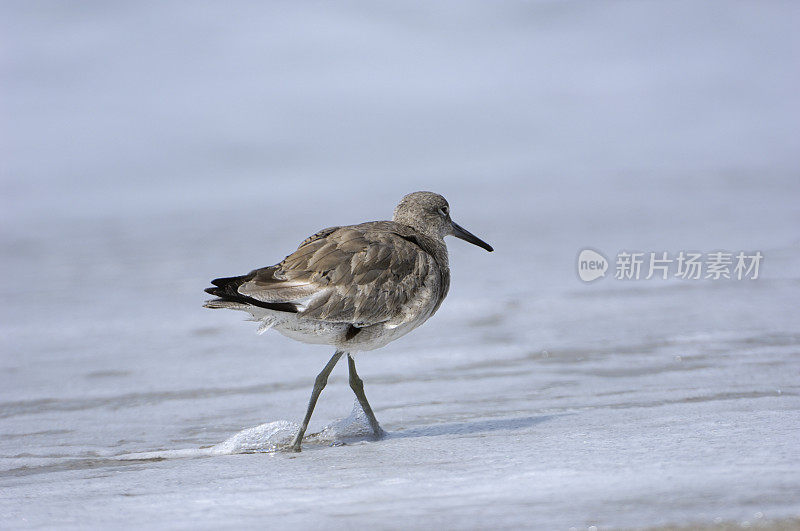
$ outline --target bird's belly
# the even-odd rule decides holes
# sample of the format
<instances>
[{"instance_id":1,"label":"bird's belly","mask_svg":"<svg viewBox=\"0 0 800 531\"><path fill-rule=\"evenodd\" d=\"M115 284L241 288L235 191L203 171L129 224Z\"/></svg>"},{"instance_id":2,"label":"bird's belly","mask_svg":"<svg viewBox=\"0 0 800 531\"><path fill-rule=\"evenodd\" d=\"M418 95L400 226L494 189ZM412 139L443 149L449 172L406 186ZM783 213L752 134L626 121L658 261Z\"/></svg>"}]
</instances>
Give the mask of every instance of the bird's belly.
<instances>
[{"instance_id":1,"label":"bird's belly","mask_svg":"<svg viewBox=\"0 0 800 531\"><path fill-rule=\"evenodd\" d=\"M388 326L383 323L360 328L356 334L348 339L348 335L351 325L347 323L335 323L323 321L297 319L287 319L274 324L274 329L285 336L298 341L313 344L327 344L348 352L365 351L380 348L410 332L427 320L427 316L419 318L403 323L398 326Z\"/></svg>"},{"instance_id":2,"label":"bird's belly","mask_svg":"<svg viewBox=\"0 0 800 531\"><path fill-rule=\"evenodd\" d=\"M336 345L340 338L344 337L349 327L348 324L321 321L297 319L288 319L274 326L275 330L283 335L292 339L306 343Z\"/></svg>"},{"instance_id":3,"label":"bird's belly","mask_svg":"<svg viewBox=\"0 0 800 531\"><path fill-rule=\"evenodd\" d=\"M423 323L427 319L418 319L418 320L407 322L395 327L390 327L383 324L378 324L361 329L358 334L351 339L342 343L340 347L344 350L357 351L366 351L378 349L399 338L410 332Z\"/></svg>"}]
</instances>

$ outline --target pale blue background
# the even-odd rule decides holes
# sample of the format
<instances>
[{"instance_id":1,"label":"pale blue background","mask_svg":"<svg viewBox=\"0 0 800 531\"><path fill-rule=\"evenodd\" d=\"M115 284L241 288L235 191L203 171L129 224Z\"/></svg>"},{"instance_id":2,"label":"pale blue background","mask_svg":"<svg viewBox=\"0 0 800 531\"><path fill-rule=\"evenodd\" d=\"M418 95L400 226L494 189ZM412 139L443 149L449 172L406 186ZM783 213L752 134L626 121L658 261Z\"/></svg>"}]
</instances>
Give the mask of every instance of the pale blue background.
<instances>
[{"instance_id":1,"label":"pale blue background","mask_svg":"<svg viewBox=\"0 0 800 531\"><path fill-rule=\"evenodd\" d=\"M247 526L508 527L632 526L783 517L800 514L797 454L800 263L800 8L795 1L634 2L616 1L298 3L290 2L3 2L0 6L0 413L0 526ZM305 237L325 226L388 218L401 195L423 188L447 195L455 220L496 246L493 255L455 240L450 242L453 283L449 298L432 322L382 351L360 357L359 366L378 417L395 439L330 448L312 445L300 456L253 454L119 464L115 455L213 446L248 426L301 416L312 380L330 354L325 348L293 343L273 333L258 338L240 315L201 309L208 280L277 262ZM609 278L584 286L574 273L577 252L588 245L613 257L617 251L763 251L762 279L754 282L621 282ZM339 367L321 401L312 429L348 413L352 397Z\"/></svg>"}]
</instances>

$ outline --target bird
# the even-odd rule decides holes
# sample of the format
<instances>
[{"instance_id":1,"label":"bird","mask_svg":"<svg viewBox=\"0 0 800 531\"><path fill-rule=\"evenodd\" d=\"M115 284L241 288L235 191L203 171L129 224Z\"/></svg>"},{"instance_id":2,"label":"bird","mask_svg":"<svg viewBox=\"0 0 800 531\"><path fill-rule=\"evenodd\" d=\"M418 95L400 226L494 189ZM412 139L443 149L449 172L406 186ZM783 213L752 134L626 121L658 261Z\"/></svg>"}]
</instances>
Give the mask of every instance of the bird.
<instances>
[{"instance_id":1,"label":"bird","mask_svg":"<svg viewBox=\"0 0 800 531\"><path fill-rule=\"evenodd\" d=\"M449 291L450 275L447 247L443 238L451 235L492 252L493 247L453 221L447 200L440 194L420 190L404 196L396 206L391 221L374 221L354 225L328 227L303 240L296 250L274 265L256 269L245 275L215 279L205 291L215 297L203 305L208 308L246 311L260 324L259 333L272 329L289 338L312 344L323 344L335 347L335 352L315 380L305 417L288 448L298 452L320 394L327 384L330 373L343 355L347 354L350 386L367 418L376 440L385 436L364 393L363 381L356 372L354 353L378 349L414 330L436 313Z\"/></svg>"}]
</instances>

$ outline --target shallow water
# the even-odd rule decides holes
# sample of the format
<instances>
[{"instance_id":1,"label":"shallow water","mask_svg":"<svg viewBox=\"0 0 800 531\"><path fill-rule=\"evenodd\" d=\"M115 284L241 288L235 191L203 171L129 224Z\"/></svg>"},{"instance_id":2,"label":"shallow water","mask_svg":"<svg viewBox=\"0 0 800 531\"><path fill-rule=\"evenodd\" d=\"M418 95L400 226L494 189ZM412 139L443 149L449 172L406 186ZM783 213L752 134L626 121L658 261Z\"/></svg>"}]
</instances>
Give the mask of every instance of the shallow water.
<instances>
[{"instance_id":1,"label":"shallow water","mask_svg":"<svg viewBox=\"0 0 800 531\"><path fill-rule=\"evenodd\" d=\"M1 6L3 99L0 293L0 527L353 527L567 528L673 525L715 521L753 522L799 515L800 337L799 135L798 10L794 3L564 3L444 4L435 12L420 2L359 12L357 8L240 5L236 13L207 4L190 11L160 3L133 8L104 5L19 4ZM368 397L389 437L372 442L347 384L345 364L336 368L320 401L302 454L280 451L303 414L314 377L333 352L268 333L260 337L240 313L202 309L208 279L275 263L308 235L325 226L386 218L401 195L420 188L439 191L450 199L454 219L496 247L492 255L458 240L449 241L453 287L441 310L424 327L379 351L356 356ZM618 251L761 251L765 257L758 281L579 281L574 260L585 246L614 257Z\"/></svg>"}]
</instances>

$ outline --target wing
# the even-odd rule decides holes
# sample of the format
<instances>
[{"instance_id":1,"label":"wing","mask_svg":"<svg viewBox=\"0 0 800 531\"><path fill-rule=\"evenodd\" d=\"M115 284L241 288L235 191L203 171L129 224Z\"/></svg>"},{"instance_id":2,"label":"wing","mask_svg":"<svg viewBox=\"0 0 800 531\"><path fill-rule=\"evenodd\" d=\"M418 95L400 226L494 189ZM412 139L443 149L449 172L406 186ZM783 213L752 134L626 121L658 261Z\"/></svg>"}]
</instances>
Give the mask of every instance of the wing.
<instances>
[{"instance_id":1,"label":"wing","mask_svg":"<svg viewBox=\"0 0 800 531\"><path fill-rule=\"evenodd\" d=\"M265 303L295 303L301 317L332 322L346 322L361 327L401 318L425 300L434 296L430 275L436 272L434 259L418 245L394 232L359 226L327 229L305 240L296 251L275 266L254 271L252 277L238 286L238 293Z\"/></svg>"}]
</instances>

